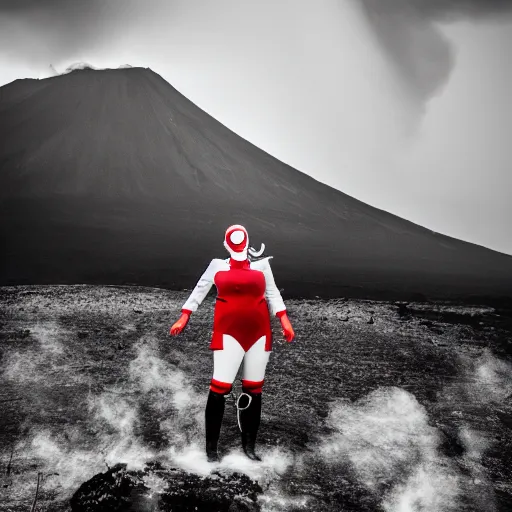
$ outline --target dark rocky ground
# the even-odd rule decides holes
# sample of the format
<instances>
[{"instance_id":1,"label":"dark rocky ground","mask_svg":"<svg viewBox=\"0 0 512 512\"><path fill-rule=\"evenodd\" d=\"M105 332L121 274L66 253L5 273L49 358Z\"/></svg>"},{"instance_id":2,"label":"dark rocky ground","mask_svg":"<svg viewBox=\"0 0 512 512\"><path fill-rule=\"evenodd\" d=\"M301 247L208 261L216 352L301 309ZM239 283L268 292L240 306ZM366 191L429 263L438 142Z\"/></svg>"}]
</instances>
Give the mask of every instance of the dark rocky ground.
<instances>
[{"instance_id":1,"label":"dark rocky ground","mask_svg":"<svg viewBox=\"0 0 512 512\"><path fill-rule=\"evenodd\" d=\"M431 303L402 304L347 300L287 300L289 315L297 334L296 343L286 344L274 323L275 347L267 373L259 446L264 461L255 464L241 454L234 407L228 405L221 441L224 458L219 465L208 465L203 453L203 413L212 366L208 342L213 316L213 297L207 298L182 335L171 339L167 331L177 317L188 292L130 287L71 286L1 287L0 330L0 511L26 511L32 509L39 475L36 511L93 510L283 510L421 512L425 511L512 511L512 312L503 308Z\"/></svg>"}]
</instances>

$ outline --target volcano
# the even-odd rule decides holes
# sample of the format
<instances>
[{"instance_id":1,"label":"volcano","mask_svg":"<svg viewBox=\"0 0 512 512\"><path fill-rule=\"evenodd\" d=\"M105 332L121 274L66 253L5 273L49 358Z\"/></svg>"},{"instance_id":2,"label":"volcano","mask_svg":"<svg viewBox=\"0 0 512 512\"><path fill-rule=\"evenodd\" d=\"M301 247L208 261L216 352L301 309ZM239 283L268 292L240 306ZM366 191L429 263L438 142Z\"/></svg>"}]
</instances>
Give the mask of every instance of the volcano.
<instances>
[{"instance_id":1,"label":"volcano","mask_svg":"<svg viewBox=\"0 0 512 512\"><path fill-rule=\"evenodd\" d=\"M512 284L512 257L440 234L363 203L283 163L237 135L187 99L155 72L145 68L95 70L85 68L42 80L20 79L0 88L0 231L3 243L0 285L37 284L132 284L190 290L213 257L228 257L222 245L225 228L234 223L246 225L254 248L264 242L272 259L275 278L285 297L346 296L361 298L410 300L419 297L450 299L511 296Z\"/></svg>"}]
</instances>

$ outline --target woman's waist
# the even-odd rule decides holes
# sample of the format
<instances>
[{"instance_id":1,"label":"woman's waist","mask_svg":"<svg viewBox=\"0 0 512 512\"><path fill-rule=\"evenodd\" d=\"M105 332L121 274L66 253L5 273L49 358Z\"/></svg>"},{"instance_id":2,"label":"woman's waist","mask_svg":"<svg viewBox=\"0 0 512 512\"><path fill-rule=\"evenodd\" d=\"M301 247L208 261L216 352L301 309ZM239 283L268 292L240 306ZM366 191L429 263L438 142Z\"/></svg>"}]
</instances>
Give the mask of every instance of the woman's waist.
<instances>
[{"instance_id":1,"label":"woman's waist","mask_svg":"<svg viewBox=\"0 0 512 512\"><path fill-rule=\"evenodd\" d=\"M243 321L251 319L268 318L269 314L268 306L265 297L261 297L257 299L250 299L246 298L242 299L225 299L222 297L217 297L214 312L214 318L228 318L237 319Z\"/></svg>"},{"instance_id":2,"label":"woman's waist","mask_svg":"<svg viewBox=\"0 0 512 512\"><path fill-rule=\"evenodd\" d=\"M261 304L265 304L266 300L265 296L259 295L260 296L237 295L218 295L216 298L216 306L222 306L223 304L227 304L231 307L236 308L240 308L253 307Z\"/></svg>"}]
</instances>

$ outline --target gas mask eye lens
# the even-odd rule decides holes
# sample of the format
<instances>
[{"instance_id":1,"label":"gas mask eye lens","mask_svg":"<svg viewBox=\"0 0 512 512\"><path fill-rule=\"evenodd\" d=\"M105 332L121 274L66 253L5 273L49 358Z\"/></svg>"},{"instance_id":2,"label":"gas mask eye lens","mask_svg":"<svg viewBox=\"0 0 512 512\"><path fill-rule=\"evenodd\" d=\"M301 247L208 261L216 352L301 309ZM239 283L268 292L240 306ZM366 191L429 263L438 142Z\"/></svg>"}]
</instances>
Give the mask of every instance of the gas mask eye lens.
<instances>
[{"instance_id":1,"label":"gas mask eye lens","mask_svg":"<svg viewBox=\"0 0 512 512\"><path fill-rule=\"evenodd\" d=\"M243 242L244 238L244 234L242 231L238 230L236 231L235 231L230 235L230 239L232 243L237 245Z\"/></svg>"}]
</instances>

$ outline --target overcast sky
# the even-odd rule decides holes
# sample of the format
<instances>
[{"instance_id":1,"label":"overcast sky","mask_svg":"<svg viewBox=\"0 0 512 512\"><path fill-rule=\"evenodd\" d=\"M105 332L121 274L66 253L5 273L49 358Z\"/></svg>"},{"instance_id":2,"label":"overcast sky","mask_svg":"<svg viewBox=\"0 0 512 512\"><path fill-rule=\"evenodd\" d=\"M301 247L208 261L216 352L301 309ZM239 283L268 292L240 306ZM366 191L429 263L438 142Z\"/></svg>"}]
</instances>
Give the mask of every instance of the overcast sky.
<instances>
[{"instance_id":1,"label":"overcast sky","mask_svg":"<svg viewBox=\"0 0 512 512\"><path fill-rule=\"evenodd\" d=\"M512 254L512 1L504 0L189 0L0 0L0 85L21 77L43 78L50 75L50 65L60 72L74 62L83 61L98 67L149 66L200 107L245 138L286 163L358 199L439 232Z\"/></svg>"}]
</instances>

